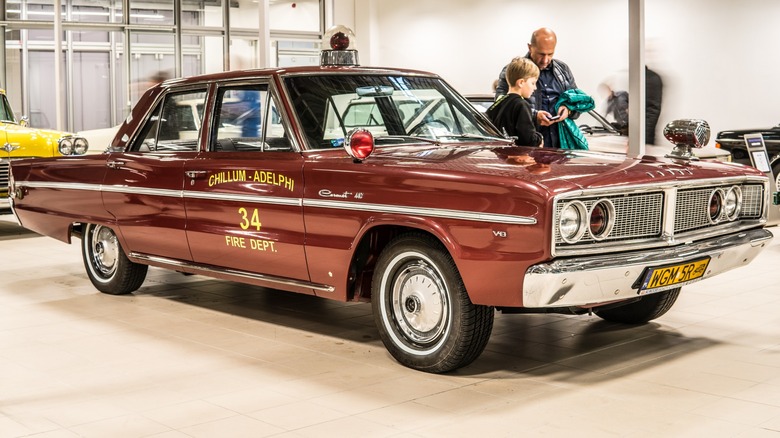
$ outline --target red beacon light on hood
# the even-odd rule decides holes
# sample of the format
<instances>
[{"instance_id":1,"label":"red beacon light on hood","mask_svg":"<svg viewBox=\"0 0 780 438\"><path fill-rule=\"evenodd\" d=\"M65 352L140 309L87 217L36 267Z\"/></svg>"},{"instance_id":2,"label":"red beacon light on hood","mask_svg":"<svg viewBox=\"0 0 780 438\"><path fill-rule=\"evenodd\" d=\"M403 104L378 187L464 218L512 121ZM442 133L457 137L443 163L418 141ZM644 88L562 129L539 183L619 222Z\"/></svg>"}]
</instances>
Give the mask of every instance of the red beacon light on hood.
<instances>
[{"instance_id":1,"label":"red beacon light on hood","mask_svg":"<svg viewBox=\"0 0 780 438\"><path fill-rule=\"evenodd\" d=\"M344 148L346 151L353 159L357 163L361 162L369 157L373 151L375 146L373 134L365 128L357 128L348 133Z\"/></svg>"},{"instance_id":2,"label":"red beacon light on hood","mask_svg":"<svg viewBox=\"0 0 780 438\"><path fill-rule=\"evenodd\" d=\"M359 66L357 51L349 48L355 44L355 36L352 30L345 26L341 25L331 27L324 33L322 42L323 46L321 53L321 66Z\"/></svg>"}]
</instances>

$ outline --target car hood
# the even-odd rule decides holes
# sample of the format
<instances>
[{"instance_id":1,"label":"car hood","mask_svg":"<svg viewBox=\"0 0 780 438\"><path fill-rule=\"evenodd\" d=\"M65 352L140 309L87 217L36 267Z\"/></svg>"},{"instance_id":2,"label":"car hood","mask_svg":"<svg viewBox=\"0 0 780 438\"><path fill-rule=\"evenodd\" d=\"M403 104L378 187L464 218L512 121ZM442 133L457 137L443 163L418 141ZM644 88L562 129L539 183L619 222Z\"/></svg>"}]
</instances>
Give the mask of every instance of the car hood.
<instances>
[{"instance_id":1,"label":"car hood","mask_svg":"<svg viewBox=\"0 0 780 438\"><path fill-rule=\"evenodd\" d=\"M437 147L428 146L422 147L403 146L378 149L366 162L377 161L376 165L396 167L417 168L427 173L444 172L458 174L465 178L509 178L521 185L541 186L552 193L577 189L615 187L656 183L672 180L682 181L709 178L724 178L732 176L742 176L752 171L738 164L702 161L678 162L664 157L646 156L640 159L627 157L623 155L585 151L522 147L492 144L454 145L445 144ZM755 175L762 175L756 170Z\"/></svg>"},{"instance_id":2,"label":"car hood","mask_svg":"<svg viewBox=\"0 0 780 438\"><path fill-rule=\"evenodd\" d=\"M0 125L0 141L4 145L7 143L19 147L10 153L10 157L49 157L60 156L58 149L58 140L63 136L68 134L60 131L24 127L19 125L6 123ZM7 156L5 152L1 152L3 156Z\"/></svg>"},{"instance_id":3,"label":"car hood","mask_svg":"<svg viewBox=\"0 0 780 438\"><path fill-rule=\"evenodd\" d=\"M738 130L732 130L722 131L717 134L717 139L742 139L745 134L753 134L760 133L766 139L780 140L780 126L777 126L769 128L762 128Z\"/></svg>"}]
</instances>

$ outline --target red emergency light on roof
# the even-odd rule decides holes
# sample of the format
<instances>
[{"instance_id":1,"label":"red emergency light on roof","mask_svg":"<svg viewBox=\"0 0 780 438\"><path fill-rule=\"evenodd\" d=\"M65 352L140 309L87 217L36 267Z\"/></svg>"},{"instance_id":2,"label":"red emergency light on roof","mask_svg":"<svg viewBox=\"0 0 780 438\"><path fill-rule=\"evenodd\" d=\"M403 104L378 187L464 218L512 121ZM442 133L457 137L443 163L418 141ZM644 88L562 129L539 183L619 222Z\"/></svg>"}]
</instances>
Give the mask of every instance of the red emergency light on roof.
<instances>
[{"instance_id":1,"label":"red emergency light on roof","mask_svg":"<svg viewBox=\"0 0 780 438\"><path fill-rule=\"evenodd\" d=\"M337 25L327 30L323 36L323 48L321 54L321 66L355 66L359 65L358 60L357 51L349 48L355 43L355 36L351 29L342 25ZM329 48L324 45L329 43Z\"/></svg>"},{"instance_id":2,"label":"red emergency light on roof","mask_svg":"<svg viewBox=\"0 0 780 438\"><path fill-rule=\"evenodd\" d=\"M349 47L350 41L349 37L344 33L339 31L331 36L330 41L330 45L333 50L345 50Z\"/></svg>"}]
</instances>

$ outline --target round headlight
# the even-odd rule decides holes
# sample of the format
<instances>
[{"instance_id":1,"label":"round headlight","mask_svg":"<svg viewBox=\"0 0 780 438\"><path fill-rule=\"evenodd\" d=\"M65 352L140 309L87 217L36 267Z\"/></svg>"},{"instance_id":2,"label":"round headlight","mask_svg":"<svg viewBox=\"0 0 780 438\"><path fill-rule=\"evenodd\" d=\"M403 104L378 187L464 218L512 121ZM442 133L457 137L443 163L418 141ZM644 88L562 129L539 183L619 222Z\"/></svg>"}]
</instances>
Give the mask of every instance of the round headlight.
<instances>
[{"instance_id":1,"label":"round headlight","mask_svg":"<svg viewBox=\"0 0 780 438\"><path fill-rule=\"evenodd\" d=\"M741 211L742 197L741 189L737 186L732 186L728 191L725 196L724 207L726 217L730 221L737 219Z\"/></svg>"},{"instance_id":2,"label":"round headlight","mask_svg":"<svg viewBox=\"0 0 780 438\"><path fill-rule=\"evenodd\" d=\"M61 155L67 156L73 154L73 141L72 137L64 137L59 140L58 148Z\"/></svg>"},{"instance_id":3,"label":"round headlight","mask_svg":"<svg viewBox=\"0 0 780 438\"><path fill-rule=\"evenodd\" d=\"M88 148L88 143L86 139L81 137L76 137L73 142L73 154L78 155L83 155L87 152Z\"/></svg>"},{"instance_id":4,"label":"round headlight","mask_svg":"<svg viewBox=\"0 0 780 438\"><path fill-rule=\"evenodd\" d=\"M596 240L604 240L609 234L613 227L615 219L615 208L611 201L604 199L602 199L595 204L592 208L589 215L589 230L592 237Z\"/></svg>"},{"instance_id":5,"label":"round headlight","mask_svg":"<svg viewBox=\"0 0 780 438\"><path fill-rule=\"evenodd\" d=\"M723 212L724 194L722 190L718 189L711 193L708 205L708 215L709 221L713 224L717 224L721 220L721 216Z\"/></svg>"},{"instance_id":6,"label":"round headlight","mask_svg":"<svg viewBox=\"0 0 780 438\"><path fill-rule=\"evenodd\" d=\"M561 210L558 224L561 237L566 243L576 243L583 235L585 231L585 227L586 209L583 203L578 201L567 203Z\"/></svg>"}]
</instances>

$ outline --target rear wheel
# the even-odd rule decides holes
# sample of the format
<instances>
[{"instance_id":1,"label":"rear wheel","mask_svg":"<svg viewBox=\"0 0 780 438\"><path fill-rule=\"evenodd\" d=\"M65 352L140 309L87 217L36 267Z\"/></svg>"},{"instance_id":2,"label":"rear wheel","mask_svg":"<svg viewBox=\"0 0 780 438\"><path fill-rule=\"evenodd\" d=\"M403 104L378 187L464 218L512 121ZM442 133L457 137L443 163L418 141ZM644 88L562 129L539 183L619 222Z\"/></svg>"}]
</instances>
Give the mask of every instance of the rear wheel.
<instances>
[{"instance_id":1,"label":"rear wheel","mask_svg":"<svg viewBox=\"0 0 780 438\"><path fill-rule=\"evenodd\" d=\"M129 260L124 253L115 233L111 228L100 225L89 224L85 227L82 239L82 251L83 259L88 276L95 287L102 292L115 295L127 294L138 289L144 281L148 267L144 265L135 263Z\"/></svg>"},{"instance_id":2,"label":"rear wheel","mask_svg":"<svg viewBox=\"0 0 780 438\"><path fill-rule=\"evenodd\" d=\"M595 310L595 314L603 319L608 321L629 324L642 324L657 318L665 314L672 306L675 302L680 292L680 287L666 291L652 294L644 296L637 301L622 306L609 308L602 310Z\"/></svg>"},{"instance_id":3,"label":"rear wheel","mask_svg":"<svg viewBox=\"0 0 780 438\"><path fill-rule=\"evenodd\" d=\"M438 373L450 371L469 364L479 356L488 342L493 325L494 311L492 307L472 304L455 264L446 249L437 241L425 235L415 233L400 236L388 245L379 257L372 284L372 305L374 317L381 339L392 356L401 364L417 370Z\"/></svg>"}]
</instances>

